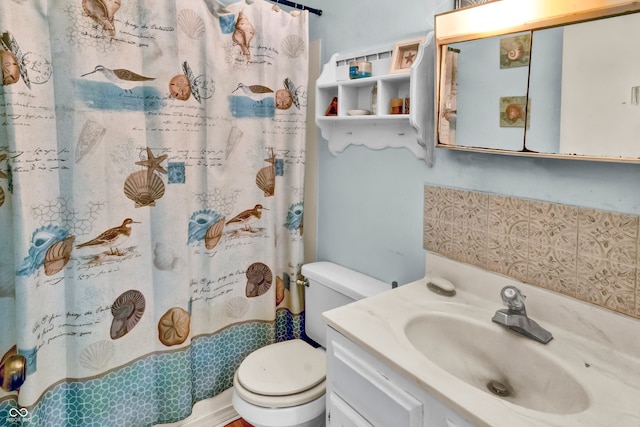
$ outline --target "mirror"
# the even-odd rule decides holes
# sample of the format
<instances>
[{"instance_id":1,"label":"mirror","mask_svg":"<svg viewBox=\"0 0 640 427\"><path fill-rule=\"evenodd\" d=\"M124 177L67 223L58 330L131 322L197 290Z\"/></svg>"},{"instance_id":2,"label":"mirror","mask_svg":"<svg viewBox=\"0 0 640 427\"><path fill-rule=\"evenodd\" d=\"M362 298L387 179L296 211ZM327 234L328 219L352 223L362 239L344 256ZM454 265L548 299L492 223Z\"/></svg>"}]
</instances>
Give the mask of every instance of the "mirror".
<instances>
[{"instance_id":1,"label":"mirror","mask_svg":"<svg viewBox=\"0 0 640 427\"><path fill-rule=\"evenodd\" d=\"M484 34L470 28L472 20L466 9L436 16L436 35L439 58L439 91L437 121L437 147L511 154L609 161L640 162L640 56L633 53L640 51L640 13L636 13L640 7L627 1L613 1L585 0L585 5L563 5L563 11L552 10L545 13L546 4L556 0L518 0L524 9L535 2L538 9L536 18L516 14L515 20L524 18L525 25L509 23L509 15L500 14L502 8L514 0L502 1L472 8L478 16L481 9L492 10L501 29L484 28Z\"/></svg>"}]
</instances>

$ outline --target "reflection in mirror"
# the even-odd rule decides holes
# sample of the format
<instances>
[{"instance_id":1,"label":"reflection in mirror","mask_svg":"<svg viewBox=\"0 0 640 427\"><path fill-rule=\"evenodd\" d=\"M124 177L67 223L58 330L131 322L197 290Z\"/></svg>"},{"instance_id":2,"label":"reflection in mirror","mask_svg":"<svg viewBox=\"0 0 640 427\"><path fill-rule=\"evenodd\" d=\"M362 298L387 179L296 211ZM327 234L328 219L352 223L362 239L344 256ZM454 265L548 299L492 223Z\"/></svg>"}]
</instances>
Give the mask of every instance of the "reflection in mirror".
<instances>
[{"instance_id":1,"label":"reflection in mirror","mask_svg":"<svg viewBox=\"0 0 640 427\"><path fill-rule=\"evenodd\" d=\"M484 148L518 151L524 150L524 138L528 71L531 35L528 31L503 37L495 37L450 44L443 56L443 69L441 74L443 82L440 135L439 143L469 147L477 147L480 142Z\"/></svg>"}]
</instances>

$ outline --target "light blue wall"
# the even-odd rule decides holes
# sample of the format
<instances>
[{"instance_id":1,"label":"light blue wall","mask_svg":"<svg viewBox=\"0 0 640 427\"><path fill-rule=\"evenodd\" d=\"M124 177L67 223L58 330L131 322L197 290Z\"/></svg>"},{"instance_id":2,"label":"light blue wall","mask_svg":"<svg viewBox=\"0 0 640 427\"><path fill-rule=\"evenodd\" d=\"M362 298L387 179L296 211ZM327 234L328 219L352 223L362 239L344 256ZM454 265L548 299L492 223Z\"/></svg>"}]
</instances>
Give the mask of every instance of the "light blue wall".
<instances>
[{"instance_id":1,"label":"light blue wall","mask_svg":"<svg viewBox=\"0 0 640 427\"><path fill-rule=\"evenodd\" d=\"M336 157L330 154L322 139L319 144L318 259L332 261L389 282L393 280L404 283L423 277L425 252L422 248L422 221L423 185L430 184L473 190L636 214L640 214L640 165L602 163L565 160L537 159L479 153L458 152L442 149L435 150L435 165L431 168L404 149L388 149L375 151L359 146L351 146ZM310 39L322 39L323 63L335 52L346 52L414 37L431 29L431 14L437 0L405 0L401 1L379 0L299 0L310 6L323 9L323 17L310 17Z\"/></svg>"}]
</instances>

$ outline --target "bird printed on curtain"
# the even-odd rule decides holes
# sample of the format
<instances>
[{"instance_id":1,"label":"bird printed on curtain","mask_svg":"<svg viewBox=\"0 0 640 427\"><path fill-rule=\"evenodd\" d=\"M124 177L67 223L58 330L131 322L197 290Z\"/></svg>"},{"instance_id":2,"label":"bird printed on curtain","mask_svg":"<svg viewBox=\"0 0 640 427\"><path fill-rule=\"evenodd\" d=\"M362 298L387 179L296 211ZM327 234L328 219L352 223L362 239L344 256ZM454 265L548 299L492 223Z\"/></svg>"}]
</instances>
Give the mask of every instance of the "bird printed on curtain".
<instances>
[{"instance_id":1,"label":"bird printed on curtain","mask_svg":"<svg viewBox=\"0 0 640 427\"><path fill-rule=\"evenodd\" d=\"M96 237L90 240L75 246L78 248L90 247L109 248L109 255L123 255L118 248L130 237L132 231L131 224L139 223L130 218L126 218L120 226L113 227L106 230Z\"/></svg>"}]
</instances>

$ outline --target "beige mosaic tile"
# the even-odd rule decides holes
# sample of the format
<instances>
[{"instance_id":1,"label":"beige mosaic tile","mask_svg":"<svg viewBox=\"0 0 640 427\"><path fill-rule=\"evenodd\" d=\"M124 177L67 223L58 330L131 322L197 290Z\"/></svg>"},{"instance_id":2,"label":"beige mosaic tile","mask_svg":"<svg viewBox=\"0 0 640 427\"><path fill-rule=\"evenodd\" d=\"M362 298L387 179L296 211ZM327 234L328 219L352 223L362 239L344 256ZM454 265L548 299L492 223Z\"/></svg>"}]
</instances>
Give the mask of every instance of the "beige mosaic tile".
<instances>
[{"instance_id":1,"label":"beige mosaic tile","mask_svg":"<svg viewBox=\"0 0 640 427\"><path fill-rule=\"evenodd\" d=\"M637 271L636 267L616 263L609 260L592 258L585 256L579 256L577 266L578 271L576 297L583 300L629 315L636 315L636 293Z\"/></svg>"},{"instance_id":2,"label":"beige mosaic tile","mask_svg":"<svg viewBox=\"0 0 640 427\"><path fill-rule=\"evenodd\" d=\"M449 222L453 221L455 205L453 195L453 191L454 190L442 187L425 187L425 216Z\"/></svg>"},{"instance_id":3,"label":"beige mosaic tile","mask_svg":"<svg viewBox=\"0 0 640 427\"><path fill-rule=\"evenodd\" d=\"M428 248L433 251L445 255L450 256L452 253L452 242L454 238L453 232L454 228L453 223L442 221L432 218L425 218L424 231L424 236L423 240L425 248Z\"/></svg>"},{"instance_id":4,"label":"beige mosaic tile","mask_svg":"<svg viewBox=\"0 0 640 427\"><path fill-rule=\"evenodd\" d=\"M640 318L640 216L490 194L435 186L425 186L423 242L425 249L520 280L626 314Z\"/></svg>"},{"instance_id":5,"label":"beige mosaic tile","mask_svg":"<svg viewBox=\"0 0 640 427\"><path fill-rule=\"evenodd\" d=\"M534 246L538 255L534 258L530 257L528 261L527 274L526 282L538 286L571 296L576 296L577 276L576 272L577 258L576 251L566 251L553 247L546 246L544 253L537 247L529 242L529 254Z\"/></svg>"},{"instance_id":6,"label":"beige mosaic tile","mask_svg":"<svg viewBox=\"0 0 640 427\"><path fill-rule=\"evenodd\" d=\"M459 260L474 265L485 268L487 267L488 245L488 233L485 228L484 230L458 225L455 229L455 234L460 242L460 245L453 248L457 250L453 255L454 259Z\"/></svg>"},{"instance_id":7,"label":"beige mosaic tile","mask_svg":"<svg viewBox=\"0 0 640 427\"><path fill-rule=\"evenodd\" d=\"M430 250L435 251L439 237L437 231L437 219L428 217L425 215L423 222L423 247Z\"/></svg>"},{"instance_id":8,"label":"beige mosaic tile","mask_svg":"<svg viewBox=\"0 0 640 427\"><path fill-rule=\"evenodd\" d=\"M436 237L435 241L432 247L433 251L448 257L452 257L454 253L453 249L454 239L454 227L453 223L442 221L436 220L434 230Z\"/></svg>"},{"instance_id":9,"label":"beige mosaic tile","mask_svg":"<svg viewBox=\"0 0 640 427\"><path fill-rule=\"evenodd\" d=\"M454 222L459 225L478 230L486 231L488 227L489 203L489 198L488 194L476 192L465 191L457 193L458 199L458 204L454 210Z\"/></svg>"},{"instance_id":10,"label":"beige mosaic tile","mask_svg":"<svg viewBox=\"0 0 640 427\"><path fill-rule=\"evenodd\" d=\"M530 248L534 250L529 252L529 256L544 255L548 252L548 248L551 247L565 251L577 252L578 210L577 207L537 201L530 201L529 205L530 209L529 236ZM537 246L542 247L541 251L535 251Z\"/></svg>"},{"instance_id":11,"label":"beige mosaic tile","mask_svg":"<svg viewBox=\"0 0 640 427\"><path fill-rule=\"evenodd\" d=\"M507 235L489 233L488 238L488 245L487 268L491 270L517 279L522 281L526 281L527 271L527 241Z\"/></svg>"},{"instance_id":12,"label":"beige mosaic tile","mask_svg":"<svg viewBox=\"0 0 640 427\"><path fill-rule=\"evenodd\" d=\"M426 186L424 188L424 215L425 221L427 218L432 219L438 218L437 217L440 187Z\"/></svg>"},{"instance_id":13,"label":"beige mosaic tile","mask_svg":"<svg viewBox=\"0 0 640 427\"><path fill-rule=\"evenodd\" d=\"M637 261L638 217L632 215L588 209L580 209L578 240L578 253L597 258L607 258L613 261L630 265L635 265Z\"/></svg>"},{"instance_id":14,"label":"beige mosaic tile","mask_svg":"<svg viewBox=\"0 0 640 427\"><path fill-rule=\"evenodd\" d=\"M512 235L520 239L527 239L529 226L529 201L524 199L519 199L511 197L496 196L489 198L489 214L488 225L490 233L496 233L506 235Z\"/></svg>"}]
</instances>

